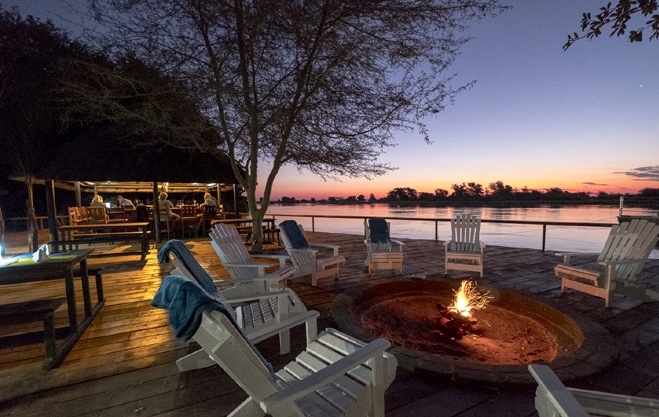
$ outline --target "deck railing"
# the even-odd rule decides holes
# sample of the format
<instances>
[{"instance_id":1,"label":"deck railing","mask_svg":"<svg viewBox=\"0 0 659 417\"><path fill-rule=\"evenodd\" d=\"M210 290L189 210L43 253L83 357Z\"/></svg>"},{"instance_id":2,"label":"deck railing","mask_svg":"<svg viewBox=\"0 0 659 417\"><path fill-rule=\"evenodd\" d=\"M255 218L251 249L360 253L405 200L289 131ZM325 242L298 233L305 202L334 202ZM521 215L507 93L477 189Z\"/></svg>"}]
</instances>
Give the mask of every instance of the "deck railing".
<instances>
[{"instance_id":1,"label":"deck railing","mask_svg":"<svg viewBox=\"0 0 659 417\"><path fill-rule=\"evenodd\" d=\"M6 226L8 232L17 231L25 231L26 227L27 217L13 217L9 218L4 218ZM48 227L48 216L35 216L37 222L37 226L39 230L43 230L45 226ZM58 225L65 225L68 221L68 215L57 215L56 218Z\"/></svg>"},{"instance_id":2,"label":"deck railing","mask_svg":"<svg viewBox=\"0 0 659 417\"><path fill-rule=\"evenodd\" d=\"M586 222L567 222L545 221L521 220L485 219L481 219L482 223L516 224L519 225L535 225L542 226L542 251L545 251L546 246L547 226L582 227L610 227L616 223ZM311 218L311 231L315 232L315 218L358 219L362 221L366 220L368 216L330 215L297 214L285 213L272 213L268 212L267 216L283 218ZM451 218L429 218L407 217L386 217L387 220L406 221L415 221L434 222L435 235L434 240L439 241L438 226L440 222L450 222Z\"/></svg>"}]
</instances>

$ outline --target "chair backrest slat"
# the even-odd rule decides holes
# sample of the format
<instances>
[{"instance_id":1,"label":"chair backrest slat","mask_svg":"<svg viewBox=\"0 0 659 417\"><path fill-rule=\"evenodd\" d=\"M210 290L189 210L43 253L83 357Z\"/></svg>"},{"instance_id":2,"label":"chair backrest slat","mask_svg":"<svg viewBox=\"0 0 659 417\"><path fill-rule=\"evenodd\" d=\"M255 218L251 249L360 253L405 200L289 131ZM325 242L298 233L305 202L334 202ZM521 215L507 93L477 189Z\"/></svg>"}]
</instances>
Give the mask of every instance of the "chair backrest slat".
<instances>
[{"instance_id":1,"label":"chair backrest slat","mask_svg":"<svg viewBox=\"0 0 659 417\"><path fill-rule=\"evenodd\" d=\"M259 356L251 345L225 315L217 311L206 311L200 327L194 337L195 341L213 358L232 379L238 383L253 400L260 401L276 393L278 389L272 379L268 367Z\"/></svg>"},{"instance_id":2,"label":"chair backrest slat","mask_svg":"<svg viewBox=\"0 0 659 417\"><path fill-rule=\"evenodd\" d=\"M220 257L223 264L247 264L252 265L254 263L242 240L238 231L234 228L224 224L218 223L210 231L211 243ZM232 267L231 270L234 279L249 279L258 277L258 269L251 267Z\"/></svg>"},{"instance_id":3,"label":"chair backrest slat","mask_svg":"<svg viewBox=\"0 0 659 417\"><path fill-rule=\"evenodd\" d=\"M645 262L656 245L659 238L659 225L644 219L634 219L630 222L624 222L619 225L612 226L611 230L603 249L598 258L598 261L635 260L641 262L623 264L616 266L616 280L627 281L635 280L638 275L641 271ZM634 237L633 240L624 240L618 236L630 235Z\"/></svg>"},{"instance_id":4,"label":"chair backrest slat","mask_svg":"<svg viewBox=\"0 0 659 417\"><path fill-rule=\"evenodd\" d=\"M462 252L476 252L480 251L480 228L481 220L477 216L469 214L457 214L451 221L451 229L452 233L451 244L451 250Z\"/></svg>"}]
</instances>

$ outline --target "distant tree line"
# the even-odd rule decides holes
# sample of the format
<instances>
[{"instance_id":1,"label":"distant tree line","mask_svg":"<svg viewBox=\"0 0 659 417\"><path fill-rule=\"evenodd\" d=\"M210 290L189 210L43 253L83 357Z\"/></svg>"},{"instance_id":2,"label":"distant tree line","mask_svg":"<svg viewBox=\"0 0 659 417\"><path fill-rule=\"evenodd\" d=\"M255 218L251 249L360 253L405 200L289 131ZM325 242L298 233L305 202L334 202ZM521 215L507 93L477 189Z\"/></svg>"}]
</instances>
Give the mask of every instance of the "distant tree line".
<instances>
[{"instance_id":1,"label":"distant tree line","mask_svg":"<svg viewBox=\"0 0 659 417\"><path fill-rule=\"evenodd\" d=\"M452 185L450 190L438 188L433 193L427 192L421 192L409 187L397 187L388 192L386 196L377 199L373 193L367 198L363 195L343 197L329 197L325 199L318 199L314 198L298 200L294 197L285 196L273 203L288 204L307 203L348 204L373 203L384 203L418 205L480 205L529 205L554 203L567 204L617 204L621 196L645 199L649 204L659 205L659 188L645 188L634 194L607 193L602 190L594 196L586 192L569 192L557 187L550 188L544 191L525 187L518 188L505 184L501 181L496 181L485 187L481 184L473 182Z\"/></svg>"}]
</instances>

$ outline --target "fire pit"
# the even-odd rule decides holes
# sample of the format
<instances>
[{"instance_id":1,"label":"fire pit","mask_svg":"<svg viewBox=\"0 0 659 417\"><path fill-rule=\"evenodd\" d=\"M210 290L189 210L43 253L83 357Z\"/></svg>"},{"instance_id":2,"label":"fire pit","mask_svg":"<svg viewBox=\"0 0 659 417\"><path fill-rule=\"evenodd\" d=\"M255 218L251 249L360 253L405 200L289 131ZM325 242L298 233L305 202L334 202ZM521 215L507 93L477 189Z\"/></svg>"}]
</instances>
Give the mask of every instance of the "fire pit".
<instances>
[{"instance_id":1,"label":"fire pit","mask_svg":"<svg viewBox=\"0 0 659 417\"><path fill-rule=\"evenodd\" d=\"M567 381L585 377L609 366L617 358L618 350L610 334L600 325L588 320L580 315L512 291L483 287L481 292L472 290L472 294L489 299L481 307L461 316L456 306L456 295L461 283L453 281L404 280L372 286L356 297L338 296L332 310L332 316L342 330L362 338L384 337L394 345L391 351L397 356L400 366L418 372L448 376L457 381L482 382L490 385L535 384L526 367L531 363L548 363L562 380Z\"/></svg>"}]
</instances>

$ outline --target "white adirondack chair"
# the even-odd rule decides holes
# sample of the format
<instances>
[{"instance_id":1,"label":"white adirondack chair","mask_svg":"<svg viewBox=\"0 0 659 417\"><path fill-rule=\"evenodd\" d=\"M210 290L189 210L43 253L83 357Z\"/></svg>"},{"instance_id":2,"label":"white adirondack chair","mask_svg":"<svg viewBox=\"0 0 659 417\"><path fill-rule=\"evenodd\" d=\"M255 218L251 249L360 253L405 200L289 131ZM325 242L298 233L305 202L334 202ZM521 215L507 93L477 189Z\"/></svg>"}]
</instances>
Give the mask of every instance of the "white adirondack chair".
<instances>
[{"instance_id":1,"label":"white adirondack chair","mask_svg":"<svg viewBox=\"0 0 659 417\"><path fill-rule=\"evenodd\" d=\"M194 298L191 293L194 288L187 288L187 292L166 287L179 283L175 278L167 282L167 277L153 300L159 299L158 306L169 306L201 314L200 324L192 337L207 353L247 393L248 398L229 415L236 416L256 416L271 415L275 417L312 415L317 416L384 416L384 393L395 377L397 362L396 357L384 351L391 345L385 339L377 339L367 344L333 329L327 329L319 334L294 360L275 374L271 367L237 327L226 309L214 308L212 303L201 301L189 306L184 304ZM180 330L179 323L198 322L195 317L183 320L179 318L180 312L169 310L170 322L177 334L188 334L191 329ZM163 302L168 296L173 299ZM204 297L203 291L197 298ZM198 311L207 306L204 311Z\"/></svg>"},{"instance_id":2,"label":"white adirondack chair","mask_svg":"<svg viewBox=\"0 0 659 417\"><path fill-rule=\"evenodd\" d=\"M654 417L659 416L659 400L625 395L612 394L598 391L587 390L565 387L548 365L528 365L529 371L539 385L536 390L535 407L540 417L576 417L605 416L620 417L624 416L647 417Z\"/></svg>"},{"instance_id":3,"label":"white adirondack chair","mask_svg":"<svg viewBox=\"0 0 659 417\"><path fill-rule=\"evenodd\" d=\"M334 276L337 281L340 276L340 266L345 264L345 257L339 255L339 247L335 245L318 244L310 245L304 233L303 227L292 220L287 220L279 223L281 237L294 268L294 277L298 277L311 275L312 286L316 286L318 279ZM328 256L323 256L318 254L321 249L331 249L334 255Z\"/></svg>"},{"instance_id":4,"label":"white adirondack chair","mask_svg":"<svg viewBox=\"0 0 659 417\"><path fill-rule=\"evenodd\" d=\"M365 242L367 249L367 257L364 265L368 267L369 275L375 270L396 270L402 275L403 261L403 247L404 243L390 238L390 223L381 218L370 218L364 221L365 238Z\"/></svg>"},{"instance_id":5,"label":"white adirondack chair","mask_svg":"<svg viewBox=\"0 0 659 417\"><path fill-rule=\"evenodd\" d=\"M252 286L251 292L262 292L285 288L287 284L286 280L294 276L294 268L285 264L289 256L271 255L251 255L246 248L237 230L227 225L218 223L210 230L211 244L219 257L223 265L229 271L231 283ZM255 262L255 258L276 260L280 263L277 271L266 274L266 269L272 267L272 264Z\"/></svg>"},{"instance_id":6,"label":"white adirondack chair","mask_svg":"<svg viewBox=\"0 0 659 417\"><path fill-rule=\"evenodd\" d=\"M611 295L614 291L643 299L654 300L659 299L659 294L650 290L645 290L635 285L635 281L659 238L659 225L645 220L635 220L612 226L601 254L583 253L560 253L556 255L563 256L563 263L555 266L555 274L561 278L561 291L571 288L604 299L606 308L609 306ZM597 256L597 264L593 267L575 266L570 263L578 256Z\"/></svg>"},{"instance_id":7,"label":"white adirondack chair","mask_svg":"<svg viewBox=\"0 0 659 417\"><path fill-rule=\"evenodd\" d=\"M444 242L445 254L445 273L451 270L478 272L481 278L483 275L483 252L485 247L484 243L480 241L480 228L481 220L477 216L469 214L457 214L451 221L451 229L452 235L451 240Z\"/></svg>"},{"instance_id":8,"label":"white adirondack chair","mask_svg":"<svg viewBox=\"0 0 659 417\"><path fill-rule=\"evenodd\" d=\"M290 353L290 329L296 326L304 324L308 343L316 336L318 311L312 310L308 311L296 293L290 287L279 290L256 293L251 292L251 287L239 285L219 290L215 283L197 261L184 243L178 240L170 240L163 246L158 255L160 263L171 261L176 267L171 275L181 275L195 283L213 299L226 304L233 308L236 322L241 329L253 343L263 340L278 334L280 343L280 354ZM199 350L177 360L177 365L181 371L203 368L214 364L203 351Z\"/></svg>"}]
</instances>

